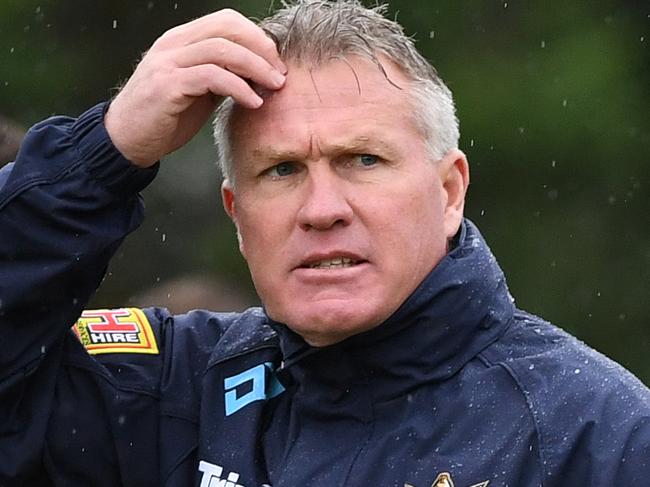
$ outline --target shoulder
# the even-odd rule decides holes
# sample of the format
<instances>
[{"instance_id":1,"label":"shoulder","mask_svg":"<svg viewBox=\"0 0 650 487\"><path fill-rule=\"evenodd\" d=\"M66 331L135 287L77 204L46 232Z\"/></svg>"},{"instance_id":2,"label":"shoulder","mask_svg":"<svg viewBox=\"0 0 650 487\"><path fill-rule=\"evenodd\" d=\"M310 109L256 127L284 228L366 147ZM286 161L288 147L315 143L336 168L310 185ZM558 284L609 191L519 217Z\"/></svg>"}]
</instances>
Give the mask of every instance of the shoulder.
<instances>
[{"instance_id":1,"label":"shoulder","mask_svg":"<svg viewBox=\"0 0 650 487\"><path fill-rule=\"evenodd\" d=\"M164 308L118 308L85 310L72 328L73 332L89 354L114 377L118 370L120 376L126 378L131 374L138 383L147 376L158 379L160 374L181 364L184 368L196 371L203 370L213 355L236 354L260 344L267 344L275 337L275 333L267 324L266 315L258 308L252 308L240 313L222 313L203 310L194 310L184 314L174 315Z\"/></svg>"},{"instance_id":2,"label":"shoulder","mask_svg":"<svg viewBox=\"0 0 650 487\"><path fill-rule=\"evenodd\" d=\"M210 358L239 354L261 346L265 346L276 337L275 333L268 324L268 319L260 308L250 308L240 313L223 313L204 310L194 310L185 314L172 316L164 310L155 309L148 312L157 315L156 320L162 324L162 335L166 348L171 349L174 355L185 354L192 354L191 361L196 362L200 355L205 365Z\"/></svg>"},{"instance_id":3,"label":"shoulder","mask_svg":"<svg viewBox=\"0 0 650 487\"><path fill-rule=\"evenodd\" d=\"M519 311L514 316L512 324L505 335L485 350L482 354L490 363L504 367L516 378L524 392L534 394L542 391L551 405L556 401L548 394L553 392L557 395L567 395L585 400L613 392L629 391L630 395L646 401L650 399L650 391L629 371L568 333L536 316Z\"/></svg>"},{"instance_id":4,"label":"shoulder","mask_svg":"<svg viewBox=\"0 0 650 487\"><path fill-rule=\"evenodd\" d=\"M163 308L118 308L85 310L71 329L91 355L128 354L158 355L167 348L177 349L185 348L198 353L210 353L218 342L223 341L223 345L229 348L244 346L253 346L257 340L263 341L275 333L268 327L266 316L260 308L251 308L241 313L226 313L203 310L194 310L184 314L173 315Z\"/></svg>"},{"instance_id":5,"label":"shoulder","mask_svg":"<svg viewBox=\"0 0 650 487\"><path fill-rule=\"evenodd\" d=\"M587 478L591 481L629 481L631 475L650 475L650 463L646 459L650 451L650 390L631 373L621 366L562 330L535 316L522 312L517 312L509 329L503 337L482 352L482 356L489 365L502 368L509 374L524 397L535 423L544 463L548 468L547 476L560 475L573 475L576 481ZM624 480L617 477L617 472L629 469Z\"/></svg>"}]
</instances>

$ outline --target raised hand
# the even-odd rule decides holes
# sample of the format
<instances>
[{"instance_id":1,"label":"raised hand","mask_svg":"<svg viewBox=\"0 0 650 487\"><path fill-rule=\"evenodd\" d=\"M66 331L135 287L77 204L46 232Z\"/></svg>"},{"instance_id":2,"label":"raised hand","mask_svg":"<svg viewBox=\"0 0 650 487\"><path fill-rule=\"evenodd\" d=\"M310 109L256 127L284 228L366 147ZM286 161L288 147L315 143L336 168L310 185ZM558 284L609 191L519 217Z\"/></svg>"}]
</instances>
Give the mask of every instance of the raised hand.
<instances>
[{"instance_id":1,"label":"raised hand","mask_svg":"<svg viewBox=\"0 0 650 487\"><path fill-rule=\"evenodd\" d=\"M145 55L133 74L111 104L105 118L105 125L114 144L122 154L134 164L143 167L150 166L165 155L179 148L191 139L204 124L223 97L230 96L239 104L252 109L260 107L264 100L252 89L250 81L270 90L277 90L283 86L287 68L281 60L274 43L259 27L236 11L225 9L205 16L169 30L159 38Z\"/></svg>"}]
</instances>

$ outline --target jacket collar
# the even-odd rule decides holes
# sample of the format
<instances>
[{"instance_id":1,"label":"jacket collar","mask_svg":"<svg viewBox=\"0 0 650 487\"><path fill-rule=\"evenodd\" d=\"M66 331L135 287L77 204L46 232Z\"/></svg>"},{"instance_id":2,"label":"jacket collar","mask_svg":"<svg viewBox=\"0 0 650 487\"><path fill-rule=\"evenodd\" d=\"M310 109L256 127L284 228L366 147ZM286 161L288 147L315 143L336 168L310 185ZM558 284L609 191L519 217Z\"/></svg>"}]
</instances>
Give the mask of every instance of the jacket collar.
<instances>
[{"instance_id":1,"label":"jacket collar","mask_svg":"<svg viewBox=\"0 0 650 487\"><path fill-rule=\"evenodd\" d=\"M390 396L402 393L420 383L443 380L454 374L482 350L503 334L514 312L514 306L502 272L479 231L469 220L465 220L459 232L455 248L443 258L406 301L384 322L372 330L356 335L334 345L321 348L311 347L299 336L282 324L270 322L271 327L278 333L284 362L282 367L298 382L316 380L339 386L359 380L360 376L380 378L387 387L381 388Z\"/></svg>"}]
</instances>

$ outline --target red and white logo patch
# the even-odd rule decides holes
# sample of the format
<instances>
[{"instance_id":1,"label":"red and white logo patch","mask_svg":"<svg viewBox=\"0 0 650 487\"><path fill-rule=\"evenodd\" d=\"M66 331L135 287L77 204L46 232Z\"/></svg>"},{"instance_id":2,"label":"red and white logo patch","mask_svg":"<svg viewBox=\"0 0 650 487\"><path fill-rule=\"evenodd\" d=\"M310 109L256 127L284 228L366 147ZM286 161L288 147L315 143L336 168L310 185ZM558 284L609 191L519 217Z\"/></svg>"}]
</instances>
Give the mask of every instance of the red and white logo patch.
<instances>
[{"instance_id":1,"label":"red and white logo patch","mask_svg":"<svg viewBox=\"0 0 650 487\"><path fill-rule=\"evenodd\" d=\"M151 326L145 315L139 308L123 308L111 310L106 309L98 310L85 310L79 319L73 327L73 330L87 350L91 355L106 353L129 353L158 354L159 352Z\"/></svg>"}]
</instances>

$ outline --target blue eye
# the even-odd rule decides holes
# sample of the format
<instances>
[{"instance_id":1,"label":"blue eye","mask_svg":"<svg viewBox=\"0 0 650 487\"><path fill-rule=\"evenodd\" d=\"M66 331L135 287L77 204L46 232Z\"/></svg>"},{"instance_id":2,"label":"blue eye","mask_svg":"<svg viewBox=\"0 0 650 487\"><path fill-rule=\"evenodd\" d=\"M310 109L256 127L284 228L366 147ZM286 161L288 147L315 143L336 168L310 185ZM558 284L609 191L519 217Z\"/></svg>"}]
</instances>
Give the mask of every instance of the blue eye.
<instances>
[{"instance_id":1,"label":"blue eye","mask_svg":"<svg viewBox=\"0 0 650 487\"><path fill-rule=\"evenodd\" d=\"M280 177L285 177L290 175L296 172L296 168L294 162L282 162L270 168L269 173L271 176Z\"/></svg>"},{"instance_id":2,"label":"blue eye","mask_svg":"<svg viewBox=\"0 0 650 487\"><path fill-rule=\"evenodd\" d=\"M362 154L358 156L361 164L362 165L366 167L372 166L378 163L379 157L375 155L369 154Z\"/></svg>"}]
</instances>

